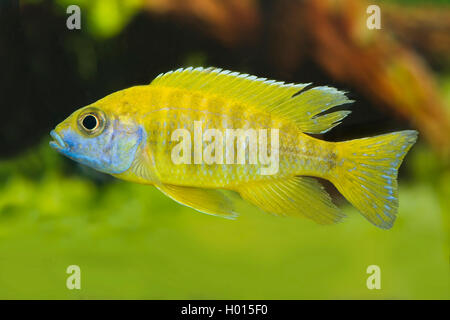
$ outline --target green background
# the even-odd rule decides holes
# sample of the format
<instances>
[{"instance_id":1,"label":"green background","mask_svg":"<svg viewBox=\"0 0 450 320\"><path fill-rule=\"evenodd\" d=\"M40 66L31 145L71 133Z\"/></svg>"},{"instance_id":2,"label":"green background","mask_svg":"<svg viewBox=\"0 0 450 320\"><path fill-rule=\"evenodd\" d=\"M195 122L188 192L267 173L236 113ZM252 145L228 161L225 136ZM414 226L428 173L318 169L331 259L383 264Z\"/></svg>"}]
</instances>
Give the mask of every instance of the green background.
<instances>
[{"instance_id":1,"label":"green background","mask_svg":"<svg viewBox=\"0 0 450 320\"><path fill-rule=\"evenodd\" d=\"M445 230L450 194L448 175L419 182L421 170L413 183L405 181L400 184L400 207L397 221L391 230L380 230L369 223L352 208L344 205L348 217L345 222L332 226L321 226L303 219L276 217L261 213L249 206L243 215L234 221L202 214L174 202L151 187L114 180L103 184L94 184L91 179L82 175L65 173L65 160L44 144L16 161L0 163L3 183L0 198L0 298L63 298L86 299L104 298L187 299L264 299L337 298L448 299L450 290L448 235ZM409 168L420 168L421 163L432 165L433 159L427 149L419 145L414 148L410 157ZM67 290L66 285L68 265L79 265L81 269L81 290ZM368 265L378 265L381 270L381 290L369 290L366 285ZM430 178L432 167L422 173L424 179Z\"/></svg>"}]
</instances>

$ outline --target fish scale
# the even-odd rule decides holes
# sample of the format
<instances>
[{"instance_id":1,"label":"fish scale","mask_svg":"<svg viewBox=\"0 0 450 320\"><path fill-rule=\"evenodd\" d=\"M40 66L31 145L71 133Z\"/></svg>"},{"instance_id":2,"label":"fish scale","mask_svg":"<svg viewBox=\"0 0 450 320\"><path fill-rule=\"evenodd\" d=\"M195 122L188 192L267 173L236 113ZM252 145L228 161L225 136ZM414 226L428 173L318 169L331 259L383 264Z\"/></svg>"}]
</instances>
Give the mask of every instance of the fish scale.
<instances>
[{"instance_id":1,"label":"fish scale","mask_svg":"<svg viewBox=\"0 0 450 320\"><path fill-rule=\"evenodd\" d=\"M320 159L326 155L331 146L324 146L319 150L313 143L308 142L311 138L301 133L296 126L275 117L268 117L263 112L251 112L251 106L240 105L235 102L215 97L209 97L197 92L191 92L184 90L166 88L160 99L158 99L159 105L165 107L152 113L151 121L145 121L145 127L150 132L160 132L149 136L150 143L158 146L155 156L158 172L165 177L164 182L169 183L177 182L188 185L194 183L210 187L225 187L244 182L262 180L271 180L296 174L316 174L321 172L325 173L325 161L311 161L311 159ZM194 121L203 121L203 133L206 129L205 124L224 133L226 128L243 129L280 129L280 167L279 174L267 176L257 174L259 164L253 165L247 163L243 165L237 164L228 165L216 164L192 164L178 165L173 163L170 158L174 142L170 139L173 131L180 128L186 128L189 132L194 133ZM251 121L247 115L252 113ZM235 156L237 151L237 145L235 144ZM322 154L315 152L322 149ZM291 142L297 142L298 147ZM163 104L164 98L168 100ZM169 124L163 127L163 123ZM303 154L301 150L306 150Z\"/></svg>"}]
</instances>

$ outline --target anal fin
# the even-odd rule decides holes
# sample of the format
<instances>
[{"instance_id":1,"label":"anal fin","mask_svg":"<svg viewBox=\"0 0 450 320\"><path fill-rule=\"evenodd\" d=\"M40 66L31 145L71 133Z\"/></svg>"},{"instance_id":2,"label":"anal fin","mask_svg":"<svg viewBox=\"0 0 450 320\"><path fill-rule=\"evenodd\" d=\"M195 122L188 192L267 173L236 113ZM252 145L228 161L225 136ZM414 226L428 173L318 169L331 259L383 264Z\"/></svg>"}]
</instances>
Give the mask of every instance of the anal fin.
<instances>
[{"instance_id":1,"label":"anal fin","mask_svg":"<svg viewBox=\"0 0 450 320\"><path fill-rule=\"evenodd\" d=\"M320 183L316 179L308 177L293 177L287 179L247 184L242 186L238 190L242 198L257 206L264 211L278 215L285 216L303 216L312 220L320 224L331 224L340 221L345 215L331 202L331 198Z\"/></svg>"},{"instance_id":2,"label":"anal fin","mask_svg":"<svg viewBox=\"0 0 450 320\"><path fill-rule=\"evenodd\" d=\"M233 219L237 217L237 214L234 210L234 200L230 197L226 196L221 190L215 189L209 189L190 187L172 185L159 183L155 185L158 189L172 199L179 203L192 208L203 213L219 216L224 218Z\"/></svg>"}]
</instances>

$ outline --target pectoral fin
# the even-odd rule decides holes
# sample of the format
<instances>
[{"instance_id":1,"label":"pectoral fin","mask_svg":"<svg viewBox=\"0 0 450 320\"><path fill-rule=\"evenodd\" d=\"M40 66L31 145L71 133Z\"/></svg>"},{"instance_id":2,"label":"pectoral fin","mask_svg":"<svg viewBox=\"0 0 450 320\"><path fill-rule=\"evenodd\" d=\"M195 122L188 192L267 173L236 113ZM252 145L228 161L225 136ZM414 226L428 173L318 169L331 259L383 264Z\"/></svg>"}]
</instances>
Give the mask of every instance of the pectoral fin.
<instances>
[{"instance_id":1,"label":"pectoral fin","mask_svg":"<svg viewBox=\"0 0 450 320\"><path fill-rule=\"evenodd\" d=\"M230 219L236 218L237 214L234 210L234 204L235 200L224 194L221 190L179 186L163 184L154 184L158 189L172 199L179 203L192 208L203 213L219 216Z\"/></svg>"},{"instance_id":2,"label":"pectoral fin","mask_svg":"<svg viewBox=\"0 0 450 320\"><path fill-rule=\"evenodd\" d=\"M340 221L344 216L339 210L331 201L330 197L321 184L316 179L307 177L294 177L286 179L267 182L261 182L244 185L239 188L239 193L243 198L265 211L273 214L285 216L293 216L298 215L306 217L320 224L331 224Z\"/></svg>"}]
</instances>

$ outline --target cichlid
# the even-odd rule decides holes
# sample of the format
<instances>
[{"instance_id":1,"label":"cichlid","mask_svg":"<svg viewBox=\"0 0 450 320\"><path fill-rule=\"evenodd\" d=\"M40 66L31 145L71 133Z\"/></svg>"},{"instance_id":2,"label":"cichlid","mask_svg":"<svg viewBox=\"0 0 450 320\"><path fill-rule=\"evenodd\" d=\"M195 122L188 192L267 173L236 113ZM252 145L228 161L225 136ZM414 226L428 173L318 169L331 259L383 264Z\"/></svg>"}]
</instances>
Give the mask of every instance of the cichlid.
<instances>
[{"instance_id":1,"label":"cichlid","mask_svg":"<svg viewBox=\"0 0 450 320\"><path fill-rule=\"evenodd\" d=\"M324 86L312 87L308 84L289 84L215 68L191 68L162 73L148 85L137 86L116 92L76 111L50 132L53 140L50 145L64 155L80 163L127 181L153 185L175 201L205 213L231 218L236 215L235 206L238 199L223 190L235 191L245 200L269 213L285 216L301 215L322 224L331 224L339 221L345 216L333 203L330 197L315 177L329 180L352 205L356 207L366 219L378 227L386 229L391 228L396 217L398 206L397 173L402 160L417 138L417 131L409 130L342 142L327 142L308 135L325 133L342 121L351 111L328 111L333 107L351 102L342 91ZM211 156L238 154L238 143L228 150L219 145L210 146L214 143L212 137L207 144L203 136L209 128L225 131L229 129L252 129L256 132L275 130L279 134L268 137L266 156L277 162L272 174L263 174L262 170L269 165L260 158L250 164L248 154L237 163L174 161L174 147L182 150L178 154L184 161L201 156L202 147L209 148ZM199 155L198 142L175 134L178 128L196 133L203 139ZM198 150L180 149L180 144L188 147L195 145ZM248 146L249 137L245 137L241 146Z\"/></svg>"}]
</instances>

